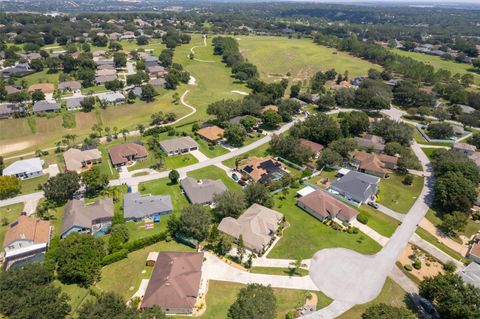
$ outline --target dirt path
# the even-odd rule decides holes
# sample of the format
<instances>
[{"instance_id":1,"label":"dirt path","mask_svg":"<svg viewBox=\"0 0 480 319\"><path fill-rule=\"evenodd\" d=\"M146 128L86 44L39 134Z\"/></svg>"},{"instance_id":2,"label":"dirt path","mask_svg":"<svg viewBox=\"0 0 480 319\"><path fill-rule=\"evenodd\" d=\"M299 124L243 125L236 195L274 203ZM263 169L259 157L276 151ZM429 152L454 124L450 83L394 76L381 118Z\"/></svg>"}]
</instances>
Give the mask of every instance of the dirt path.
<instances>
[{"instance_id":1,"label":"dirt path","mask_svg":"<svg viewBox=\"0 0 480 319\"><path fill-rule=\"evenodd\" d=\"M463 256L465 256L468 250L468 247L457 242L448 237L444 234L434 225L428 220L425 217L420 223L419 227L420 226L434 236L442 243L448 247L459 253Z\"/></svg>"}]
</instances>

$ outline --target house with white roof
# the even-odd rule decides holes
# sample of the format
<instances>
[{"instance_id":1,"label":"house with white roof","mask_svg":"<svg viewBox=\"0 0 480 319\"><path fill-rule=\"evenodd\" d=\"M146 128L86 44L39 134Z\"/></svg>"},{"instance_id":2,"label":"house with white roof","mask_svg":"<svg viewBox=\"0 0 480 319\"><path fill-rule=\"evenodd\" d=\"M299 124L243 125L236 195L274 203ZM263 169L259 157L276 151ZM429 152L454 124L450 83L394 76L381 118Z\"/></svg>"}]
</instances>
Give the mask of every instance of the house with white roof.
<instances>
[{"instance_id":1,"label":"house with white roof","mask_svg":"<svg viewBox=\"0 0 480 319\"><path fill-rule=\"evenodd\" d=\"M43 165L44 161L39 158L32 158L30 159L20 160L13 163L7 167L3 171L3 176L12 176L21 179L26 179L35 177L43 175Z\"/></svg>"}]
</instances>

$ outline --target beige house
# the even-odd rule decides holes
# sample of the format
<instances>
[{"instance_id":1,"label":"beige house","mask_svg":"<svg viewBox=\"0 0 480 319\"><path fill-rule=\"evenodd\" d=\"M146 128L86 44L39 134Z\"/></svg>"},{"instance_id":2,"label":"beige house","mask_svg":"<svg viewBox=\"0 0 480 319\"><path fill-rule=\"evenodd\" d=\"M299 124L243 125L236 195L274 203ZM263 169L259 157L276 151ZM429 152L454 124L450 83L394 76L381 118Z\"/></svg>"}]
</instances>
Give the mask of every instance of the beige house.
<instances>
[{"instance_id":1,"label":"beige house","mask_svg":"<svg viewBox=\"0 0 480 319\"><path fill-rule=\"evenodd\" d=\"M75 148L71 148L63 153L65 163L65 167L67 171L75 171L79 173L89 170L92 166L92 165L96 163L101 162L102 158L101 152L97 149L92 149L83 151Z\"/></svg>"},{"instance_id":2,"label":"beige house","mask_svg":"<svg viewBox=\"0 0 480 319\"><path fill-rule=\"evenodd\" d=\"M218 230L232 237L237 242L240 236L242 236L244 247L256 253L261 253L270 246L271 243L274 239L277 231L283 220L283 214L258 204L253 204L237 219L230 217L223 218L218 227Z\"/></svg>"}]
</instances>

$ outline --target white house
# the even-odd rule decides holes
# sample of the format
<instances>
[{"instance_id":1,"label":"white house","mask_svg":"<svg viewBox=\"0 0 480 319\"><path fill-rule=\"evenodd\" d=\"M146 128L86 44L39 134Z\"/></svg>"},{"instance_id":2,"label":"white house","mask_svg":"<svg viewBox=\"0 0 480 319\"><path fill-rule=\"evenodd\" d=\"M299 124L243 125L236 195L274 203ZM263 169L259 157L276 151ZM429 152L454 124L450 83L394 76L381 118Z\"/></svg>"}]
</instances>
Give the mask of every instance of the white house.
<instances>
[{"instance_id":1,"label":"white house","mask_svg":"<svg viewBox=\"0 0 480 319\"><path fill-rule=\"evenodd\" d=\"M43 165L44 161L39 158L32 158L30 159L20 160L13 163L7 167L3 171L3 176L12 176L16 177L20 179L26 179L35 177L43 175Z\"/></svg>"}]
</instances>

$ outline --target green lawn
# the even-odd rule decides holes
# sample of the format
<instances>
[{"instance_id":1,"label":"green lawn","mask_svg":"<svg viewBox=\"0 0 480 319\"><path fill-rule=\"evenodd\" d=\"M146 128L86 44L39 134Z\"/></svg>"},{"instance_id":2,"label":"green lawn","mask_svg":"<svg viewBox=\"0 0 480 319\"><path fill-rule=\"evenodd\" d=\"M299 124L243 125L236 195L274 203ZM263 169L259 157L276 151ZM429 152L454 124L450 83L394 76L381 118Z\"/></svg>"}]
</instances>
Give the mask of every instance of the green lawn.
<instances>
[{"instance_id":1,"label":"green lawn","mask_svg":"<svg viewBox=\"0 0 480 319\"><path fill-rule=\"evenodd\" d=\"M338 172L337 170L330 170L324 169L320 174L314 177L309 179L307 182L311 184L313 184L320 187L325 188L329 185L327 184L324 185L320 183L317 183L321 180L328 178L329 182L331 183L337 179L336 174L337 176Z\"/></svg>"},{"instance_id":2,"label":"green lawn","mask_svg":"<svg viewBox=\"0 0 480 319\"><path fill-rule=\"evenodd\" d=\"M289 226L284 232L283 238L278 242L268 256L270 258L289 258L293 259L300 258L311 258L318 251L322 249L339 247L348 248L366 254L373 254L379 251L381 247L378 243L363 233L353 234L349 234L345 232L337 231L330 227L325 225L297 206L295 196L297 189L290 189L288 195L281 199L282 194L274 195L275 203L275 209L284 214Z\"/></svg>"},{"instance_id":3,"label":"green lawn","mask_svg":"<svg viewBox=\"0 0 480 319\"><path fill-rule=\"evenodd\" d=\"M462 257L459 253L451 249L440 242L439 242L437 238L424 229L420 227L417 227L416 232L416 234L420 236L423 239L436 247L452 257L453 258L458 260L462 262L466 262L466 259Z\"/></svg>"},{"instance_id":4,"label":"green lawn","mask_svg":"<svg viewBox=\"0 0 480 319\"><path fill-rule=\"evenodd\" d=\"M253 267L249 270L253 273L265 274L274 275L291 276L291 270L288 268L267 267L266 267ZM295 271L294 276L305 276L309 274L309 271L305 269L301 268L300 268Z\"/></svg>"},{"instance_id":5,"label":"green lawn","mask_svg":"<svg viewBox=\"0 0 480 319\"><path fill-rule=\"evenodd\" d=\"M471 219L467 219L467 223L464 231L458 233L458 236L462 235L467 237L469 238L475 234L479 231L480 231L480 222L476 222ZM442 224L441 213L436 210L432 208L430 208L425 217L434 225L438 227ZM457 241L460 242L460 239L457 237L453 238L452 239Z\"/></svg>"},{"instance_id":6,"label":"green lawn","mask_svg":"<svg viewBox=\"0 0 480 319\"><path fill-rule=\"evenodd\" d=\"M371 63L342 52L313 43L311 39L289 39L285 37L271 37L239 36L239 43L241 52L249 61L257 66L259 70L261 79L267 81L274 81L286 76L288 72L292 75L287 77L291 82L303 80L309 78L318 71L324 71L333 68L338 72L343 74L347 69L349 72L349 77L354 77L367 74L369 68L373 68L381 70L380 66Z\"/></svg>"},{"instance_id":7,"label":"green lawn","mask_svg":"<svg viewBox=\"0 0 480 319\"><path fill-rule=\"evenodd\" d=\"M126 300L132 297L138 288L142 279L147 279L150 277L153 267L146 267L146 259L149 252L158 251L193 251L192 249L186 246L178 244L174 241L168 242L163 241L136 251L129 254L127 258L107 266L102 269L101 276L101 280L97 283L97 287L104 291L110 291L118 293Z\"/></svg>"},{"instance_id":8,"label":"green lawn","mask_svg":"<svg viewBox=\"0 0 480 319\"><path fill-rule=\"evenodd\" d=\"M68 295L70 299L69 304L71 307L71 314L75 314L82 303L87 299L92 298L89 293L89 289L81 287L75 284L69 284L71 285L63 284L58 281L54 281L54 285L60 288L62 292Z\"/></svg>"},{"instance_id":9,"label":"green lawn","mask_svg":"<svg viewBox=\"0 0 480 319\"><path fill-rule=\"evenodd\" d=\"M422 147L421 149L430 160L432 159L432 155L434 151L438 150L438 148L426 148Z\"/></svg>"},{"instance_id":10,"label":"green lawn","mask_svg":"<svg viewBox=\"0 0 480 319\"><path fill-rule=\"evenodd\" d=\"M400 213L407 213L413 205L420 193L423 187L423 177L415 176L414 174L414 180L412 185L410 186L403 184L404 175L400 175L392 173L388 178L383 178L379 184L379 191L377 200L380 204Z\"/></svg>"},{"instance_id":11,"label":"green lawn","mask_svg":"<svg viewBox=\"0 0 480 319\"><path fill-rule=\"evenodd\" d=\"M189 154L185 154L181 155L169 156L164 159L164 166L162 169L166 170L170 170L192 165L198 162L198 161L193 155Z\"/></svg>"},{"instance_id":12,"label":"green lawn","mask_svg":"<svg viewBox=\"0 0 480 319\"><path fill-rule=\"evenodd\" d=\"M3 243L4 238L8 225L18 218L24 207L24 203L19 203L17 204L10 205L8 206L0 207L0 242Z\"/></svg>"},{"instance_id":13,"label":"green lawn","mask_svg":"<svg viewBox=\"0 0 480 319\"><path fill-rule=\"evenodd\" d=\"M206 312L198 318L213 319L223 319L227 317L228 307L234 302L239 291L244 285L240 284L220 281L209 281L209 286L206 298ZM301 290L286 289L272 288L277 301L277 319L284 319L287 312L288 312L302 306L306 299L308 292ZM317 298L318 298L317 309L325 308L332 301L320 292L316 292ZM173 317L178 319L186 317L177 316L178 317Z\"/></svg>"},{"instance_id":14,"label":"green lawn","mask_svg":"<svg viewBox=\"0 0 480 319\"><path fill-rule=\"evenodd\" d=\"M253 156L262 157L267 156L269 155L268 151L269 147L269 143L267 143L263 145L243 154L239 157L242 159L247 158ZM231 168L235 168L235 164L236 158L232 158L221 162L225 165Z\"/></svg>"},{"instance_id":15,"label":"green lawn","mask_svg":"<svg viewBox=\"0 0 480 319\"><path fill-rule=\"evenodd\" d=\"M44 174L44 175L37 177L27 179L23 180L20 181L21 187L21 195L33 193L39 191L39 186L42 185L47 182L48 178L49 178L48 174Z\"/></svg>"},{"instance_id":16,"label":"green lawn","mask_svg":"<svg viewBox=\"0 0 480 319\"><path fill-rule=\"evenodd\" d=\"M464 74L471 74L474 76L476 84L479 85L480 83L480 75L479 75L471 70L473 69L472 65L461 63L457 63L453 61L447 61L440 58L441 57L427 55L425 54L415 52L405 51L397 49L390 49L394 52L402 56L406 56L433 66L437 70L441 68L450 71L453 75L457 73Z\"/></svg>"},{"instance_id":17,"label":"green lawn","mask_svg":"<svg viewBox=\"0 0 480 319\"><path fill-rule=\"evenodd\" d=\"M210 166L193 171L187 173L188 176L198 179L209 179L214 180L221 179L225 185L229 190L233 190L237 191L241 190L241 186L234 181L231 177L227 175L225 171L215 166Z\"/></svg>"},{"instance_id":18,"label":"green lawn","mask_svg":"<svg viewBox=\"0 0 480 319\"><path fill-rule=\"evenodd\" d=\"M397 307L408 307L407 297L406 293L399 285L389 278L387 278L383 288L379 295L374 300L362 305L357 305L352 308L337 318L338 319L359 319L369 306L377 304L382 303Z\"/></svg>"},{"instance_id":19,"label":"green lawn","mask_svg":"<svg viewBox=\"0 0 480 319\"><path fill-rule=\"evenodd\" d=\"M27 87L33 84L40 83L52 83L56 86L54 87L57 88L59 81L59 74L61 73L48 73L48 69L44 69L43 71L38 72L25 76L21 78L17 79L17 83L22 83L20 82L25 81L27 85Z\"/></svg>"},{"instance_id":20,"label":"green lawn","mask_svg":"<svg viewBox=\"0 0 480 319\"><path fill-rule=\"evenodd\" d=\"M397 228L401 223L397 220L367 205L363 205L356 210L364 214L368 217L368 221L367 225L374 230L383 236L387 237L391 237Z\"/></svg>"},{"instance_id":21,"label":"green lawn","mask_svg":"<svg viewBox=\"0 0 480 319\"><path fill-rule=\"evenodd\" d=\"M217 145L211 146L204 140L200 138L196 138L196 140L199 145L199 150L205 155L210 158L217 157L227 153L229 153L229 151L225 148L221 146Z\"/></svg>"}]
</instances>

